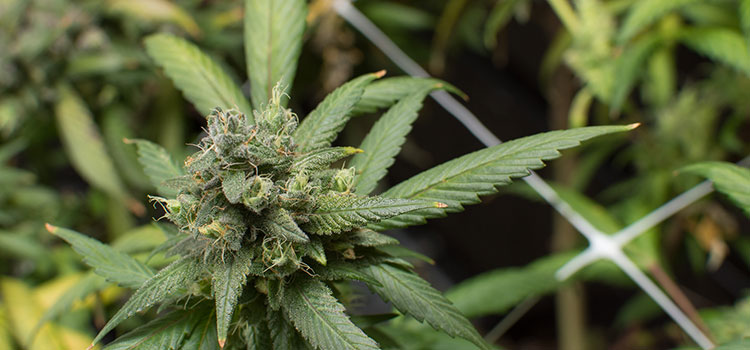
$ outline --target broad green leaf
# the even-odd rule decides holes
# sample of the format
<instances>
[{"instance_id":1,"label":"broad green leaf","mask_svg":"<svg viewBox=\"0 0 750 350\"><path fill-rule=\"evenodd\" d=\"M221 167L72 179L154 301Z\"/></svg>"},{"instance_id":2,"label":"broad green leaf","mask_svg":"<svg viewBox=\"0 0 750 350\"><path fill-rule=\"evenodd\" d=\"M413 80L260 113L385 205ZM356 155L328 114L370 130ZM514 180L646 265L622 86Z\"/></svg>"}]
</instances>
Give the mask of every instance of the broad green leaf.
<instances>
[{"instance_id":1,"label":"broad green leaf","mask_svg":"<svg viewBox=\"0 0 750 350\"><path fill-rule=\"evenodd\" d=\"M22 235L15 232L9 232L0 230L0 253L1 251L5 257L19 257L25 259L32 259L38 261L49 259L47 247L32 236Z\"/></svg>"},{"instance_id":2,"label":"broad green leaf","mask_svg":"<svg viewBox=\"0 0 750 350\"><path fill-rule=\"evenodd\" d=\"M142 166L143 170L150 180L151 184L155 187L160 194L169 198L175 198L177 191L163 185L164 181L184 175L185 173L181 166L174 162L169 153L162 147L149 141L137 139L135 140L126 140L127 143L132 143L136 145L138 156L138 160Z\"/></svg>"},{"instance_id":3,"label":"broad green leaf","mask_svg":"<svg viewBox=\"0 0 750 350\"><path fill-rule=\"evenodd\" d=\"M617 38L618 44L624 44L638 33L644 28L650 25L665 15L686 5L700 1L698 0L661 0L657 1L645 0L640 0L633 5L625 18Z\"/></svg>"},{"instance_id":4,"label":"broad green leaf","mask_svg":"<svg viewBox=\"0 0 750 350\"><path fill-rule=\"evenodd\" d=\"M125 233L112 242L110 243L111 247L124 253L131 254L152 251L158 247L166 241L168 237L163 228L162 229L158 223L151 223L136 228Z\"/></svg>"},{"instance_id":5,"label":"broad green leaf","mask_svg":"<svg viewBox=\"0 0 750 350\"><path fill-rule=\"evenodd\" d=\"M374 223L397 215L424 208L442 208L442 203L436 202L418 201L389 198L359 196L351 194L327 194L316 197L315 202L315 208L305 217L310 221L303 224L302 228L308 233L329 235L334 233L346 231L357 227L361 227L369 223Z\"/></svg>"},{"instance_id":6,"label":"broad green leaf","mask_svg":"<svg viewBox=\"0 0 750 350\"><path fill-rule=\"evenodd\" d=\"M241 250L234 256L230 262L217 263L214 269L212 279L212 293L215 300L217 322L216 322L218 341L222 348L227 338L227 332L238 300L242 293L242 288L245 284L252 262L252 257L249 250Z\"/></svg>"},{"instance_id":7,"label":"broad green leaf","mask_svg":"<svg viewBox=\"0 0 750 350\"><path fill-rule=\"evenodd\" d=\"M219 350L220 346L218 341L215 323L217 322L213 316L209 317L204 316L198 323L192 331L191 335L186 341L182 349L189 350Z\"/></svg>"},{"instance_id":8,"label":"broad green leaf","mask_svg":"<svg viewBox=\"0 0 750 350\"><path fill-rule=\"evenodd\" d=\"M151 278L145 281L142 285L125 304L107 323L97 335L92 344L96 344L99 341L108 333L123 321L138 312L146 310L169 297L176 291L186 288L191 283L198 277L201 271L201 264L196 261L194 257L183 257L164 268Z\"/></svg>"},{"instance_id":9,"label":"broad green leaf","mask_svg":"<svg viewBox=\"0 0 750 350\"><path fill-rule=\"evenodd\" d=\"M155 34L144 39L147 52L158 64L164 68L166 75L172 79L175 86L183 92L188 100L192 102L201 114L207 115L216 107L227 109L235 108L252 119L252 108L237 85L221 67L197 47L186 40L167 34Z\"/></svg>"},{"instance_id":10,"label":"broad green leaf","mask_svg":"<svg viewBox=\"0 0 750 350\"><path fill-rule=\"evenodd\" d=\"M188 310L181 310L175 311L151 321L118 338L113 342L107 345L103 350L133 350L182 349L182 346L193 330L198 322L203 318L211 319L199 311L205 311L205 308L195 308Z\"/></svg>"},{"instance_id":11,"label":"broad green leaf","mask_svg":"<svg viewBox=\"0 0 750 350\"><path fill-rule=\"evenodd\" d=\"M606 134L631 130L638 125L625 126L603 126L554 131L525 137L471 153L445 163L423 172L393 187L381 195L385 197L444 202L448 207L420 210L400 215L368 226L377 231L392 228L404 227L424 223L426 219L444 216L448 213L462 211L464 205L479 203L479 196L497 192L496 186L510 184L511 178L527 176L530 169L537 169L544 166L543 161L560 157L559 150L575 147L583 141Z\"/></svg>"},{"instance_id":12,"label":"broad green leaf","mask_svg":"<svg viewBox=\"0 0 750 350\"><path fill-rule=\"evenodd\" d=\"M348 238L348 242L356 246L374 247L388 245L398 245L399 241L394 238L377 232L372 230L366 229L360 229L351 232Z\"/></svg>"},{"instance_id":13,"label":"broad green leaf","mask_svg":"<svg viewBox=\"0 0 750 350\"><path fill-rule=\"evenodd\" d=\"M154 275L153 271L147 266L126 254L115 250L108 246L94 239L77 232L68 229L57 227L47 224L47 230L51 233L61 238L70 244L76 252L84 257L84 262L93 268L94 272L110 281L129 288L137 288Z\"/></svg>"},{"instance_id":14,"label":"broad green leaf","mask_svg":"<svg viewBox=\"0 0 750 350\"><path fill-rule=\"evenodd\" d=\"M460 337L470 341L482 349L490 349L489 345L485 342L465 316L447 299L438 291L433 288L424 280L414 273L388 264L380 264L364 267L363 271L379 282L382 286L368 285L369 288L382 297L385 301L389 301L400 311L413 317L421 322L426 322L434 328L442 331L454 337Z\"/></svg>"},{"instance_id":15,"label":"broad green leaf","mask_svg":"<svg viewBox=\"0 0 750 350\"><path fill-rule=\"evenodd\" d=\"M441 80L430 78L421 78L406 76L386 78L367 85L361 98L354 106L351 115L354 116L366 113L373 113L379 109L388 107L392 105L397 101L410 94L430 87L439 87L465 98L467 96L455 87ZM441 86L436 85L441 84Z\"/></svg>"},{"instance_id":16,"label":"broad green leaf","mask_svg":"<svg viewBox=\"0 0 750 350\"><path fill-rule=\"evenodd\" d=\"M694 174L706 177L713 182L716 189L726 195L740 208L750 217L750 169L744 168L733 164L721 162L702 162L685 167L680 170L682 172Z\"/></svg>"},{"instance_id":17,"label":"broad green leaf","mask_svg":"<svg viewBox=\"0 0 750 350\"><path fill-rule=\"evenodd\" d=\"M357 262L347 261L335 260L328 263L327 265L318 267L314 265L313 270L318 278L325 281L333 281L356 280L372 284L379 285L379 282L361 271L361 263Z\"/></svg>"},{"instance_id":18,"label":"broad green leaf","mask_svg":"<svg viewBox=\"0 0 750 350\"><path fill-rule=\"evenodd\" d=\"M750 55L746 41L739 32L731 29L718 27L695 27L682 30L680 34L680 40L687 46L703 55L728 65L740 71L745 74L750 74Z\"/></svg>"},{"instance_id":19,"label":"broad green leaf","mask_svg":"<svg viewBox=\"0 0 750 350\"><path fill-rule=\"evenodd\" d=\"M124 14L140 20L160 22L171 22L178 25L192 36L197 37L201 36L201 32L200 28L193 18L187 12L171 1L163 0L108 0L108 5L111 11Z\"/></svg>"},{"instance_id":20,"label":"broad green leaf","mask_svg":"<svg viewBox=\"0 0 750 350\"><path fill-rule=\"evenodd\" d=\"M12 336L10 331L10 327L7 321L6 309L2 302L0 304L0 350L13 350L14 348Z\"/></svg>"},{"instance_id":21,"label":"broad green leaf","mask_svg":"<svg viewBox=\"0 0 750 350\"><path fill-rule=\"evenodd\" d=\"M326 169L330 167L331 163L362 152L362 150L352 147L332 147L328 148L324 148L312 151L297 158L292 166L294 170L307 171L312 171Z\"/></svg>"},{"instance_id":22,"label":"broad green leaf","mask_svg":"<svg viewBox=\"0 0 750 350\"><path fill-rule=\"evenodd\" d=\"M281 238L284 241L290 241L298 243L305 243L309 242L309 237L301 230L288 211L282 208L279 208L269 215L274 219L265 220L263 227L267 235Z\"/></svg>"},{"instance_id":23,"label":"broad green leaf","mask_svg":"<svg viewBox=\"0 0 750 350\"><path fill-rule=\"evenodd\" d=\"M386 174L388 169L395 161L395 157L400 151L401 147L406 140L406 136L411 131L413 122L417 119L419 111L422 107L422 102L429 92L442 85L435 84L407 95L387 111L372 127L360 146L364 152L354 156L349 163L349 167L355 167L357 174L352 185L357 194L367 195L373 191L379 182Z\"/></svg>"},{"instance_id":24,"label":"broad green leaf","mask_svg":"<svg viewBox=\"0 0 750 350\"><path fill-rule=\"evenodd\" d=\"M619 111L636 82L640 77L643 71L643 67L648 58L651 54L661 43L661 37L657 35L648 35L638 40L630 46L625 48L624 52L615 60L614 78L617 83L614 86L611 98L611 110L618 112Z\"/></svg>"},{"instance_id":25,"label":"broad green leaf","mask_svg":"<svg viewBox=\"0 0 750 350\"><path fill-rule=\"evenodd\" d=\"M269 331L267 322L260 322L256 324L247 326L243 331L242 336L247 350L272 350L277 348L273 346L271 339L271 331Z\"/></svg>"},{"instance_id":26,"label":"broad green leaf","mask_svg":"<svg viewBox=\"0 0 750 350\"><path fill-rule=\"evenodd\" d=\"M258 109L269 101L274 86L279 83L282 90L282 96L291 88L296 70L298 58L301 52L302 40L305 28L307 11L306 0L287 0L283 1L265 0L245 0L244 34L247 74L250 79L252 100L253 105Z\"/></svg>"},{"instance_id":27,"label":"broad green leaf","mask_svg":"<svg viewBox=\"0 0 750 350\"><path fill-rule=\"evenodd\" d=\"M367 85L376 79L381 77L386 73L382 72L367 74L354 79L339 87L331 93L303 120L295 131L293 136L298 145L298 151L304 153L330 146L347 122L354 106L361 98Z\"/></svg>"},{"instance_id":28,"label":"broad green leaf","mask_svg":"<svg viewBox=\"0 0 750 350\"><path fill-rule=\"evenodd\" d=\"M268 320L267 326L269 331L272 345L272 350L301 350L310 349L311 347L300 335L281 311L274 311L269 309L266 316ZM256 345L255 347L259 350L263 349L264 350L269 349L269 347L261 347ZM262 342L262 339L257 339Z\"/></svg>"},{"instance_id":29,"label":"broad green leaf","mask_svg":"<svg viewBox=\"0 0 750 350\"><path fill-rule=\"evenodd\" d=\"M344 307L332 295L331 291L325 284L318 280L310 278L299 278L288 286L284 294L282 309L286 315L303 337L318 349L322 350L331 349L350 349L354 350L369 349L379 349L377 343L366 335L363 331L353 324L349 318L344 312Z\"/></svg>"},{"instance_id":30,"label":"broad green leaf","mask_svg":"<svg viewBox=\"0 0 750 350\"><path fill-rule=\"evenodd\" d=\"M665 46L656 49L654 53L649 58L647 63L646 76L644 79L642 91L643 98L653 107L660 108L665 106L674 98L677 84L677 69L674 54L674 48Z\"/></svg>"},{"instance_id":31,"label":"broad green leaf","mask_svg":"<svg viewBox=\"0 0 750 350\"><path fill-rule=\"evenodd\" d=\"M100 133L96 126L90 113L84 103L71 88L62 85L58 90L59 98L55 108L56 119L64 146L73 166L82 177L93 186L100 189L118 199L124 199L128 197L112 161L108 154Z\"/></svg>"}]
</instances>

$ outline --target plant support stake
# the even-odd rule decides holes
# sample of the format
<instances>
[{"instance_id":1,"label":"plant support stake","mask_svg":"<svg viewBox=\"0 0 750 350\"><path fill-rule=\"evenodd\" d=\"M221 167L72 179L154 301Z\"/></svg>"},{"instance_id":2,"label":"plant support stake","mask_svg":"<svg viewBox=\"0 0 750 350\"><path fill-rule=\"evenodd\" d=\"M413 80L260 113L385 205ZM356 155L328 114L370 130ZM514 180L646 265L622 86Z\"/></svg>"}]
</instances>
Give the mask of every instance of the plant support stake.
<instances>
[{"instance_id":1,"label":"plant support stake","mask_svg":"<svg viewBox=\"0 0 750 350\"><path fill-rule=\"evenodd\" d=\"M610 259L621 269L645 292L703 349L713 348L714 344L689 319L660 288L643 273L623 252L621 243L631 240L644 231L711 191L709 184L708 192L700 194L707 189L700 189L682 199L686 204L662 211L658 210L626 228L614 236L605 235L596 228L559 197L555 191L532 170L530 175L523 179L557 211L571 223L590 242L590 246L560 270L557 275L558 278L567 277L559 272L570 265L571 274L589 263L602 258ZM334 0L333 6L337 13L360 32L407 74L418 77L429 77L428 73L407 55L363 14L353 6L349 0ZM458 120L481 142L488 148L503 142L483 125L475 115L447 93L440 91L431 93L431 97Z\"/></svg>"}]
</instances>

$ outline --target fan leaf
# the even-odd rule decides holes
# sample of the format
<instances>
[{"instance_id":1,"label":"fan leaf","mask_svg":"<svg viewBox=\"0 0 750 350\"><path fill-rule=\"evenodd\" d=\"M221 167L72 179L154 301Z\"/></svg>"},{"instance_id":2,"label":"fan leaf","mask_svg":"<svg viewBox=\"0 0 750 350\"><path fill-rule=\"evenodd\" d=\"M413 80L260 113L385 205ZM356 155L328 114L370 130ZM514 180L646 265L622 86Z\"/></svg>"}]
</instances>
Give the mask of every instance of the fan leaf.
<instances>
[{"instance_id":1,"label":"fan leaf","mask_svg":"<svg viewBox=\"0 0 750 350\"><path fill-rule=\"evenodd\" d=\"M326 235L344 231L363 226L369 223L374 223L401 214L420 209L441 207L442 203L378 197L374 196L370 197L359 196L350 194L326 194L315 198L316 207L304 217L310 222L303 223L302 227L306 232Z\"/></svg>"},{"instance_id":2,"label":"fan leaf","mask_svg":"<svg viewBox=\"0 0 750 350\"><path fill-rule=\"evenodd\" d=\"M301 49L307 14L306 1L302 0L287 0L283 1L267 0L245 0L245 7L244 31L247 72L251 85L251 94L253 105L259 109L261 105L267 103L271 96L274 85L280 84L282 95L291 87L294 77Z\"/></svg>"},{"instance_id":3,"label":"fan leaf","mask_svg":"<svg viewBox=\"0 0 750 350\"><path fill-rule=\"evenodd\" d=\"M379 349L377 343L366 335L363 331L353 324L349 318L344 312L344 307L333 297L329 288L319 280L308 278L294 281L286 290L284 294L284 302L282 306L284 313L306 340L320 350L333 349L350 350Z\"/></svg>"},{"instance_id":4,"label":"fan leaf","mask_svg":"<svg viewBox=\"0 0 750 350\"><path fill-rule=\"evenodd\" d=\"M298 145L298 150L303 153L327 147L331 144L350 118L350 114L354 106L361 98L367 85L375 79L382 77L384 71L367 74L354 79L339 87L331 93L303 120L295 131L293 136Z\"/></svg>"},{"instance_id":5,"label":"fan leaf","mask_svg":"<svg viewBox=\"0 0 750 350\"><path fill-rule=\"evenodd\" d=\"M160 146L152 142L145 140L127 140L126 142L135 144L137 149L138 156L138 160L151 183L161 195L171 198L176 197L177 191L163 185L166 180L186 175L181 166L174 162L167 150Z\"/></svg>"},{"instance_id":6,"label":"fan leaf","mask_svg":"<svg viewBox=\"0 0 750 350\"><path fill-rule=\"evenodd\" d=\"M167 76L171 78L177 88L181 90L189 101L193 103L201 114L208 115L216 106L228 109L236 108L251 119L253 115L251 106L237 85L231 78L220 66L193 44L185 40L169 34L155 34L144 39L147 52L164 70Z\"/></svg>"},{"instance_id":7,"label":"fan leaf","mask_svg":"<svg viewBox=\"0 0 750 350\"><path fill-rule=\"evenodd\" d=\"M371 193L377 185L378 181L386 175L388 168L395 162L395 157L400 151L401 147L406 140L406 136L412 129L412 124L418 116L418 112L422 107L422 102L429 92L443 85L436 83L407 95L387 111L373 126L363 141L360 147L364 152L354 156L348 165L356 169L357 175L352 183L356 193L364 195Z\"/></svg>"},{"instance_id":8,"label":"fan leaf","mask_svg":"<svg viewBox=\"0 0 750 350\"><path fill-rule=\"evenodd\" d=\"M392 228L398 228L424 223L427 219L444 216L448 213L462 211L464 205L480 202L479 196L491 194L497 191L496 186L509 184L512 178L527 176L530 170L544 167L543 161L558 158L561 150L577 146L583 141L606 134L630 130L638 125L625 126L600 126L547 132L507 142L468 154L442 164L419 174L393 187L381 195L385 197L430 201L438 201L446 204L445 208L433 208L415 211L394 217L368 226L377 231Z\"/></svg>"},{"instance_id":9,"label":"fan leaf","mask_svg":"<svg viewBox=\"0 0 750 350\"><path fill-rule=\"evenodd\" d=\"M364 267L363 271L379 282L381 286L368 284L369 288L387 301L391 302L398 310L411 316L421 322L426 322L436 329L444 332L454 337L460 337L470 341L482 349L490 349L489 345L484 341L470 322L455 306L438 291L431 287L429 283L412 272L387 264L378 264Z\"/></svg>"},{"instance_id":10,"label":"fan leaf","mask_svg":"<svg viewBox=\"0 0 750 350\"><path fill-rule=\"evenodd\" d=\"M110 281L129 288L137 288L154 275L153 269L134 259L128 255L118 251L94 239L77 232L68 229L57 227L47 224L47 230L51 233L61 238L70 244L76 252L82 256L85 263L93 268L95 273Z\"/></svg>"},{"instance_id":11,"label":"fan leaf","mask_svg":"<svg viewBox=\"0 0 750 350\"><path fill-rule=\"evenodd\" d=\"M750 217L750 169L745 168L728 163L720 162L703 162L684 167L679 171L699 175L707 178L713 182L716 189L726 195L740 208Z\"/></svg>"}]
</instances>

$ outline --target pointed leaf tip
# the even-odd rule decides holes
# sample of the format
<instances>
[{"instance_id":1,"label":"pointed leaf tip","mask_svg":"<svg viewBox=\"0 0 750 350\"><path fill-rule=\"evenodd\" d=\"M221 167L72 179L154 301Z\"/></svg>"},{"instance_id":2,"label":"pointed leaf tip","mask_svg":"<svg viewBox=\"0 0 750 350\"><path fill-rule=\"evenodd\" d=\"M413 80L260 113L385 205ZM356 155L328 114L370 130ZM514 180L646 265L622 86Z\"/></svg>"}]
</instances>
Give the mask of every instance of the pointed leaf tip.
<instances>
[{"instance_id":1,"label":"pointed leaf tip","mask_svg":"<svg viewBox=\"0 0 750 350\"><path fill-rule=\"evenodd\" d=\"M629 129L632 130L639 127L642 124L640 123L633 123L628 125Z\"/></svg>"},{"instance_id":2,"label":"pointed leaf tip","mask_svg":"<svg viewBox=\"0 0 750 350\"><path fill-rule=\"evenodd\" d=\"M122 139L123 143L130 145L128 144L134 144L135 142L135 141L124 137L124 138Z\"/></svg>"},{"instance_id":3,"label":"pointed leaf tip","mask_svg":"<svg viewBox=\"0 0 750 350\"><path fill-rule=\"evenodd\" d=\"M223 349L225 345L226 341L226 339L220 339L219 338L218 343L221 349Z\"/></svg>"},{"instance_id":4,"label":"pointed leaf tip","mask_svg":"<svg viewBox=\"0 0 750 350\"><path fill-rule=\"evenodd\" d=\"M57 227L54 226L48 223L45 223L45 227L47 231L53 234L55 234Z\"/></svg>"},{"instance_id":5,"label":"pointed leaf tip","mask_svg":"<svg viewBox=\"0 0 750 350\"><path fill-rule=\"evenodd\" d=\"M380 71L373 73L377 78L381 78L386 75L386 70L380 70Z\"/></svg>"},{"instance_id":6,"label":"pointed leaf tip","mask_svg":"<svg viewBox=\"0 0 750 350\"><path fill-rule=\"evenodd\" d=\"M436 202L434 203L436 208L447 208L448 206L447 204L439 202Z\"/></svg>"}]
</instances>

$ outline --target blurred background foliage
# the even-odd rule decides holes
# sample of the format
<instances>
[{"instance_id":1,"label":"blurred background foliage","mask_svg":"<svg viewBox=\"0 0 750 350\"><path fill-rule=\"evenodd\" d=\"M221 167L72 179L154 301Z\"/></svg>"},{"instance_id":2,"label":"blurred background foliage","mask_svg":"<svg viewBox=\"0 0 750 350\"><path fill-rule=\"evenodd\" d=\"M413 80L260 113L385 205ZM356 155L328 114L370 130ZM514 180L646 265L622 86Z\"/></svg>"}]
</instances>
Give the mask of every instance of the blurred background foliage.
<instances>
[{"instance_id":1,"label":"blurred background foliage","mask_svg":"<svg viewBox=\"0 0 750 350\"><path fill-rule=\"evenodd\" d=\"M643 126L630 134L592 142L552 164L542 175L553 183L560 196L604 232L616 232L702 180L694 175L675 173L691 163L713 160L739 162L750 152L750 0L488 0L390 1L358 0L354 5L433 75L455 85L471 98L465 104L503 140L552 129L638 122ZM86 273L75 253L43 230L45 221L91 233L158 267L167 259L142 253L169 239L170 231L151 222L162 213L148 202L149 185L138 165L134 148L122 142L127 137L155 140L181 160L202 131L203 119L144 54L142 39L148 34L166 31L185 37L230 66L227 72L243 72L242 1L195 0L0 0L0 323L0 349L82 349L124 296L122 291ZM519 182L461 214L406 232L392 232L405 244L435 259L436 263L419 262L419 271L452 299L495 344L512 349L593 349L672 348L691 343L663 313L610 263L598 262L565 283L557 283L553 273L586 244L573 228L556 216L526 185ZM720 195L697 202L627 246L627 251L715 341L725 344L746 339L750 313L745 295L750 283L750 226L746 215ZM334 12L331 0L314 0L309 3L308 28L291 104L293 109L307 112L327 93L356 74L384 69L397 76L402 71ZM431 166L482 146L435 103L428 103L386 183L395 183ZM427 349L471 349L468 343L448 338L413 320L400 317L361 321L385 348ZM338 142L356 145L374 119L356 118ZM363 296L350 304L355 314L390 310L386 305L372 305L365 289L354 287ZM40 319L50 320L31 341ZM137 318L120 326L121 331L134 328Z\"/></svg>"}]
</instances>

